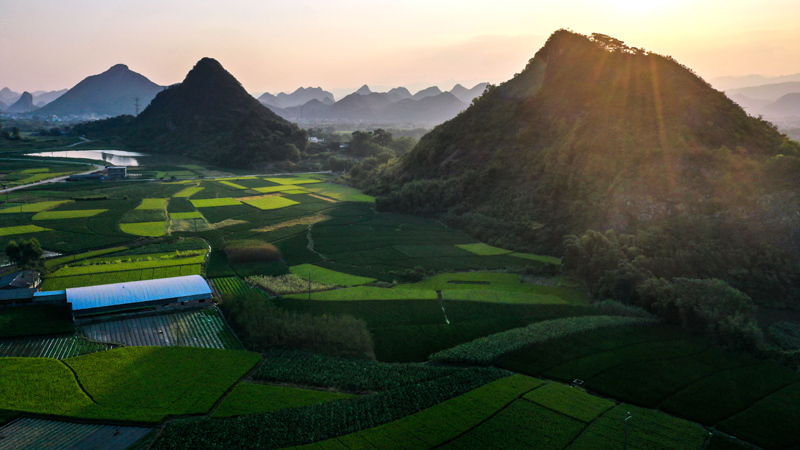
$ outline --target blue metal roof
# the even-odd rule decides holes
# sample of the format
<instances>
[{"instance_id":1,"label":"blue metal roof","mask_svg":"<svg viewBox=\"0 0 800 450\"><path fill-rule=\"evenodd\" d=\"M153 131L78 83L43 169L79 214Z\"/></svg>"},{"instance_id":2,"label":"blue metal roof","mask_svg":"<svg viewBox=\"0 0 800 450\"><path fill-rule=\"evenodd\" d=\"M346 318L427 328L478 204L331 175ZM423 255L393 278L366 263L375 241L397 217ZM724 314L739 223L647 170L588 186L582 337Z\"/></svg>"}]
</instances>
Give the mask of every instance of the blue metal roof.
<instances>
[{"instance_id":1,"label":"blue metal roof","mask_svg":"<svg viewBox=\"0 0 800 450\"><path fill-rule=\"evenodd\" d=\"M207 282L202 276L196 275L121 283L66 289L67 301L71 303L73 312L83 310L171 299L186 301L211 297L212 292Z\"/></svg>"}]
</instances>

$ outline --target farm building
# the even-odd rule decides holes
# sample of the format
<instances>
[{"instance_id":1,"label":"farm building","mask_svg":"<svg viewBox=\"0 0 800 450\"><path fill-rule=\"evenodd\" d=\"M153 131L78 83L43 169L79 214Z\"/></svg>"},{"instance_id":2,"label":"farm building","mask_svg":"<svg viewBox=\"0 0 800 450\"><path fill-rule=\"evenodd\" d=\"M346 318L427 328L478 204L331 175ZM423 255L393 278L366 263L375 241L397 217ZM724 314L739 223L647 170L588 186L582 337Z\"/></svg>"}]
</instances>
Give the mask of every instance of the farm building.
<instances>
[{"instance_id":1,"label":"farm building","mask_svg":"<svg viewBox=\"0 0 800 450\"><path fill-rule=\"evenodd\" d=\"M107 175L108 179L123 179L127 177L127 167L123 166L112 166L107 168Z\"/></svg>"},{"instance_id":2,"label":"farm building","mask_svg":"<svg viewBox=\"0 0 800 450\"><path fill-rule=\"evenodd\" d=\"M41 281L41 275L39 272L31 270L26 270L13 273L0 277L0 290L21 289L34 289L38 287Z\"/></svg>"},{"instance_id":3,"label":"farm building","mask_svg":"<svg viewBox=\"0 0 800 450\"><path fill-rule=\"evenodd\" d=\"M71 305L73 317L77 318L95 315L135 310L177 308L205 303L212 296L212 292L208 284L202 276L196 275L120 283L66 289L66 300Z\"/></svg>"}]
</instances>

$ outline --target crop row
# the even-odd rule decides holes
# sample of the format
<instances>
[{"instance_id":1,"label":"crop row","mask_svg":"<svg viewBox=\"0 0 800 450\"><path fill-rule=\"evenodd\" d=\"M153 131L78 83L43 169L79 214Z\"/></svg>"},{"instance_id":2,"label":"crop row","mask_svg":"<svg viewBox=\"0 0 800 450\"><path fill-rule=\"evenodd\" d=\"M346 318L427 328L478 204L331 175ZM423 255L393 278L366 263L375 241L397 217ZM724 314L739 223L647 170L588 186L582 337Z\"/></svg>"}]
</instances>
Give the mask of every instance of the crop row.
<instances>
[{"instance_id":1,"label":"crop row","mask_svg":"<svg viewBox=\"0 0 800 450\"><path fill-rule=\"evenodd\" d=\"M536 344L591 330L602 328L652 324L657 321L653 319L612 316L588 316L586 317L572 317L539 322L520 328L514 329L484 337L437 353L431 356L432 360L451 363L488 365L501 356Z\"/></svg>"},{"instance_id":2,"label":"crop row","mask_svg":"<svg viewBox=\"0 0 800 450\"><path fill-rule=\"evenodd\" d=\"M247 283L238 277L225 277L221 278L215 278L211 280L213 284L221 294L243 294L254 289L251 285Z\"/></svg>"},{"instance_id":3,"label":"crop row","mask_svg":"<svg viewBox=\"0 0 800 450\"><path fill-rule=\"evenodd\" d=\"M48 269L51 269L59 265L80 260L87 259L111 253L119 252L128 249L128 247L115 247L111 248L87 252L55 258L47 260L45 264Z\"/></svg>"},{"instance_id":4,"label":"crop row","mask_svg":"<svg viewBox=\"0 0 800 450\"><path fill-rule=\"evenodd\" d=\"M185 258L171 258L152 260L146 260L108 264L70 266L59 269L49 277L63 277L101 273L130 271L134 270L149 269L196 264L202 264L205 259L205 255L198 255Z\"/></svg>"},{"instance_id":5,"label":"crop row","mask_svg":"<svg viewBox=\"0 0 800 450\"><path fill-rule=\"evenodd\" d=\"M42 285L42 290L61 290L70 288L88 286L164 278L201 274L202 266L198 264L185 265L133 270L117 272L111 272L97 273L82 275L58 277L49 277L45 279Z\"/></svg>"},{"instance_id":6,"label":"crop row","mask_svg":"<svg viewBox=\"0 0 800 450\"><path fill-rule=\"evenodd\" d=\"M201 448L210 449L252 449L275 448L305 444L344 435L388 423L418 412L506 376L505 372L492 369L462 369L451 375L395 388L374 394L296 408L226 419L201 419L173 422L167 425L155 448L160 450Z\"/></svg>"},{"instance_id":7,"label":"crop row","mask_svg":"<svg viewBox=\"0 0 800 450\"><path fill-rule=\"evenodd\" d=\"M108 345L89 341L77 336L62 336L60 337L32 338L5 340L0 340L0 357L29 357L52 358L63 359L78 356L108 349Z\"/></svg>"},{"instance_id":8,"label":"crop row","mask_svg":"<svg viewBox=\"0 0 800 450\"><path fill-rule=\"evenodd\" d=\"M182 346L239 350L243 348L222 318L218 310L214 309L206 309L198 311L187 311L98 323L82 326L83 330L88 337L96 341L104 342L119 343L129 346Z\"/></svg>"}]
</instances>

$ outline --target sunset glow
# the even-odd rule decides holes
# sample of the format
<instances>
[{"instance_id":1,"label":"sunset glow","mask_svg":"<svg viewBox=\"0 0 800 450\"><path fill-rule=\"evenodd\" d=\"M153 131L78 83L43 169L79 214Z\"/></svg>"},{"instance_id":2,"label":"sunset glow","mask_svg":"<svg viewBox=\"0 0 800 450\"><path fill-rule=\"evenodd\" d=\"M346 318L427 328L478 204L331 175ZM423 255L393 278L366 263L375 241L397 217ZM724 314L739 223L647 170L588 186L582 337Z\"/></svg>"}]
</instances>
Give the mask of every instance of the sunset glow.
<instances>
[{"instance_id":1,"label":"sunset glow","mask_svg":"<svg viewBox=\"0 0 800 450\"><path fill-rule=\"evenodd\" d=\"M205 55L219 59L252 92L292 90L300 86L322 86L326 88L356 88L365 83L378 86L419 86L436 84L448 89L455 83L501 82L521 70L553 31L564 27L585 34L598 32L610 35L635 46L670 55L694 69L705 78L756 73L772 76L800 72L800 32L795 19L800 16L800 4L788 0L771 0L766 2L657 0L649 1L615 0L608 2L577 0L555 3L511 1L420 1L389 2L308 0L288 2L240 0L222 3L205 0L154 1L90 0L63 2L48 0L9 0L0 5L0 83L18 91L59 89L72 86L86 76L102 72L119 62L163 85L179 82L195 62Z\"/></svg>"}]
</instances>

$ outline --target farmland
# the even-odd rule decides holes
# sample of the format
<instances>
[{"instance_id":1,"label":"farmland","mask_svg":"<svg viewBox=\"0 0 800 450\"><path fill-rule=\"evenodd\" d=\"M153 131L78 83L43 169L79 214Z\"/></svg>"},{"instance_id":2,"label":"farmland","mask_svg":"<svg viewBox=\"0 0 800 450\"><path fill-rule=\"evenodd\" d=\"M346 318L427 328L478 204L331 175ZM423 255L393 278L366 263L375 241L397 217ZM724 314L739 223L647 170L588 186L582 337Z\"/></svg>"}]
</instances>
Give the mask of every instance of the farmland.
<instances>
[{"instance_id":1,"label":"farmland","mask_svg":"<svg viewBox=\"0 0 800 450\"><path fill-rule=\"evenodd\" d=\"M49 448L100 448L111 450L127 450L151 432L152 428L94 424L80 424L68 422L59 422L41 419L27 418L21 418L0 428L0 433L4 438L0 448L6 449L29 450L35 450Z\"/></svg>"},{"instance_id":2,"label":"farmland","mask_svg":"<svg viewBox=\"0 0 800 450\"><path fill-rule=\"evenodd\" d=\"M9 410L8 420L19 414L42 414L102 423L133 422L156 424L171 416L154 448L432 448L523 447L536 444L543 448L604 448L621 446L621 424L630 410L630 448L704 448L709 430L725 432L765 448L786 448L800 444L796 427L800 377L776 364L731 354L685 332L655 323L652 318L624 316L639 313L591 304L586 290L561 274L560 258L513 251L485 243L430 219L376 211L374 199L353 188L326 181L330 176L236 176L175 182L87 183L32 188L11 193L1 208L0 245L21 237L38 237L45 249L64 253L48 260L43 289L48 290L194 274L207 275L216 293L226 299L253 292L252 301L266 306L266 316L359 322L375 351L357 353L364 359L335 357L292 350L296 343L259 347L222 302L221 306L246 345L264 353L248 353L217 308L110 318L73 326L67 311L57 308L0 308L0 378L15 381L0 388L0 411ZM206 168L166 164L140 172L163 176L203 174ZM724 445L725 437L715 434L707 448ZM563 384L581 378L585 390ZM310 332L309 341L326 338Z\"/></svg>"}]
</instances>

